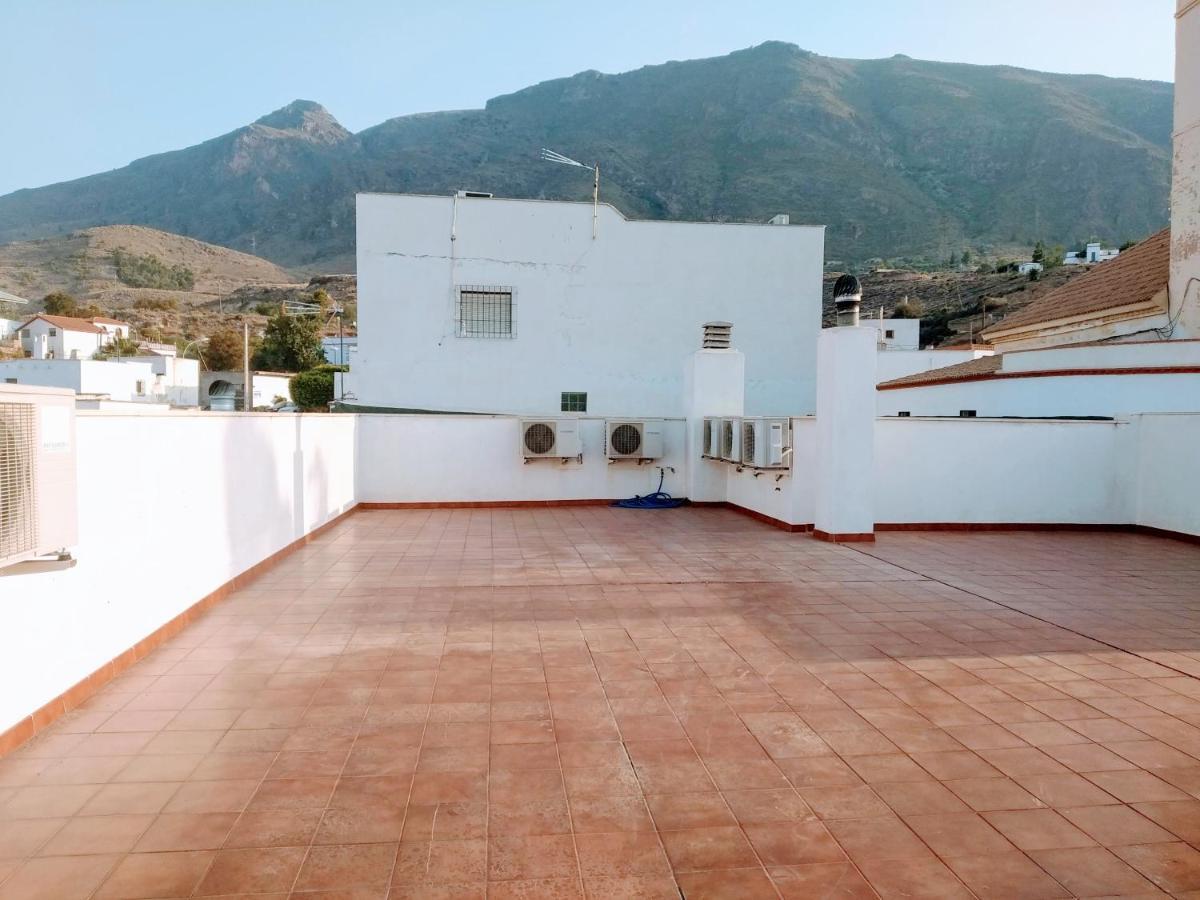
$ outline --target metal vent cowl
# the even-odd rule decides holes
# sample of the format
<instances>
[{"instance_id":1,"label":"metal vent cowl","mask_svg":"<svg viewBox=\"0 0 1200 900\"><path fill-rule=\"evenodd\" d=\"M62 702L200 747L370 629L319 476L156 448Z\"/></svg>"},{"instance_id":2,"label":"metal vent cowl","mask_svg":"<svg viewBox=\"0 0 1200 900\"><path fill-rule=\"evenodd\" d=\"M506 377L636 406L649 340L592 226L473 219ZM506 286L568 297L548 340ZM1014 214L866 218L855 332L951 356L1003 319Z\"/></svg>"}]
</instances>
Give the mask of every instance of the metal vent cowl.
<instances>
[{"instance_id":1,"label":"metal vent cowl","mask_svg":"<svg viewBox=\"0 0 1200 900\"><path fill-rule=\"evenodd\" d=\"M756 430L755 423L751 422L743 422L743 450L742 457L743 461L749 463L755 459L756 439Z\"/></svg>"},{"instance_id":2,"label":"metal vent cowl","mask_svg":"<svg viewBox=\"0 0 1200 900\"><path fill-rule=\"evenodd\" d=\"M534 423L526 428L523 439L525 446L531 453L539 455L549 453L555 445L555 430L545 423Z\"/></svg>"}]
</instances>

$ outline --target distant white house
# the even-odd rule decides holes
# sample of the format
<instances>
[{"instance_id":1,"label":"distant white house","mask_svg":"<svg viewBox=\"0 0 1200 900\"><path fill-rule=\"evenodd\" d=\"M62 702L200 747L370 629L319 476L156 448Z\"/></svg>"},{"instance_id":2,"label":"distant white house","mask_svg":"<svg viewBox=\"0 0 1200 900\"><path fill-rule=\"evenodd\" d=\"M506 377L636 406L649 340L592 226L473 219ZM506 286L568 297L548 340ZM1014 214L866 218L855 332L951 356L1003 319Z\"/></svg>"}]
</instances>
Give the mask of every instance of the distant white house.
<instances>
[{"instance_id":1,"label":"distant white house","mask_svg":"<svg viewBox=\"0 0 1200 900\"><path fill-rule=\"evenodd\" d=\"M862 319L861 324L866 327L874 327L880 335L878 339L881 350L915 350L920 348L920 320L915 318L901 318L885 319L872 317Z\"/></svg>"},{"instance_id":2,"label":"distant white house","mask_svg":"<svg viewBox=\"0 0 1200 900\"><path fill-rule=\"evenodd\" d=\"M165 396L155 394L156 377L151 365L145 361L99 361L86 358L65 358L43 357L4 361L0 361L0 383L67 388L81 395L100 396L116 401L129 402L165 402Z\"/></svg>"},{"instance_id":3,"label":"distant white house","mask_svg":"<svg viewBox=\"0 0 1200 900\"><path fill-rule=\"evenodd\" d=\"M1042 263L1033 261L1027 261L1019 264L1017 270L1020 275L1027 275L1032 271L1040 272L1044 271L1044 266Z\"/></svg>"},{"instance_id":4,"label":"distant white house","mask_svg":"<svg viewBox=\"0 0 1200 900\"><path fill-rule=\"evenodd\" d=\"M0 318L0 340L5 341L12 339L18 332L22 323L20 320L11 320Z\"/></svg>"},{"instance_id":5,"label":"distant white house","mask_svg":"<svg viewBox=\"0 0 1200 900\"><path fill-rule=\"evenodd\" d=\"M1116 258L1121 252L1117 249L1105 249L1100 242L1087 243L1084 252L1075 251L1069 252L1064 257L1064 265L1076 265L1093 264L1110 260Z\"/></svg>"},{"instance_id":6,"label":"distant white house","mask_svg":"<svg viewBox=\"0 0 1200 900\"><path fill-rule=\"evenodd\" d=\"M34 316L21 324L19 330L22 347L25 357L33 359L90 359L117 336L128 338L130 325L116 320L99 318L90 320L61 316L53 316L42 313Z\"/></svg>"}]
</instances>

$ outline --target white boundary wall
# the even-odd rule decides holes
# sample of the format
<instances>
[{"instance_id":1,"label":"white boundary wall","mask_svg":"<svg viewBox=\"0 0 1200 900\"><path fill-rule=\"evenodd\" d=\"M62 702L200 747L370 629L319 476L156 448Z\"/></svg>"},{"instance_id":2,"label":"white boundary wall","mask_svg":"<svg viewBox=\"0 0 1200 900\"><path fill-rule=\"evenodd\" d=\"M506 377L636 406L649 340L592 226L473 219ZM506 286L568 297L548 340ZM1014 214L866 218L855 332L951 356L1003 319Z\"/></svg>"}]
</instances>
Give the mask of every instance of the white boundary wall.
<instances>
[{"instance_id":1,"label":"white boundary wall","mask_svg":"<svg viewBox=\"0 0 1200 900\"><path fill-rule=\"evenodd\" d=\"M1200 414L1184 415L1149 414L1134 417L1138 424L1139 451L1137 458L1137 524L1183 533L1200 535L1200 478L1197 471L1200 466ZM1127 466L1121 474L1127 477L1132 466Z\"/></svg>"},{"instance_id":2,"label":"white boundary wall","mask_svg":"<svg viewBox=\"0 0 1200 900\"><path fill-rule=\"evenodd\" d=\"M0 577L0 731L8 728L130 648L215 589L354 505L354 416L186 413L149 416L86 412L77 416L79 543L73 550L79 564L68 570Z\"/></svg>"},{"instance_id":3,"label":"white boundary wall","mask_svg":"<svg viewBox=\"0 0 1200 900\"><path fill-rule=\"evenodd\" d=\"M661 466L667 467L664 490L676 496L686 496L685 452L685 421L671 418L663 422L664 459L641 465L627 460L610 464L605 457L605 421L597 418L578 419L583 451L583 463L544 459L523 463L520 451L520 419L512 417L468 416L363 415L359 417L358 492L359 501L392 503L521 501L617 499L647 494L657 489Z\"/></svg>"}]
</instances>

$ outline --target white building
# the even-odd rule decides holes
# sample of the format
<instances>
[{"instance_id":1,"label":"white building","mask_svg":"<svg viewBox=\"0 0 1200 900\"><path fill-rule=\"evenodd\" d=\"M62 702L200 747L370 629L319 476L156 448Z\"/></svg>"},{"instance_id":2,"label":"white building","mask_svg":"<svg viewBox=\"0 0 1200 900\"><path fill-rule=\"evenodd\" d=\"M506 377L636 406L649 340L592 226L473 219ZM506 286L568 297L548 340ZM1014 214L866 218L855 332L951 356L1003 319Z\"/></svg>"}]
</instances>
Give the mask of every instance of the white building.
<instances>
[{"instance_id":1,"label":"white building","mask_svg":"<svg viewBox=\"0 0 1200 900\"><path fill-rule=\"evenodd\" d=\"M632 221L610 206L575 203L466 197L360 194L356 200L360 343L346 387L363 406L450 411L550 414L586 394L586 411L593 414L663 416L680 415L683 384L677 361L694 347L703 322L717 319L735 323L735 345L747 355L747 409L761 413L814 409L815 349L821 314L823 228L773 225Z\"/></svg>"},{"instance_id":2,"label":"white building","mask_svg":"<svg viewBox=\"0 0 1200 900\"><path fill-rule=\"evenodd\" d=\"M34 359L89 359L110 340L109 333L103 328L86 320L68 317L39 314L22 323L19 330L23 352L26 357Z\"/></svg>"},{"instance_id":3,"label":"white building","mask_svg":"<svg viewBox=\"0 0 1200 900\"><path fill-rule=\"evenodd\" d=\"M1031 261L1027 261L1019 264L1017 270L1020 275L1027 275L1032 271L1040 272L1044 271L1043 263Z\"/></svg>"},{"instance_id":4,"label":"white building","mask_svg":"<svg viewBox=\"0 0 1200 900\"><path fill-rule=\"evenodd\" d=\"M880 349L889 351L906 350L920 350L920 320L913 318L897 318L887 319L871 317L860 321L863 326L875 328L879 335L878 340Z\"/></svg>"},{"instance_id":5,"label":"white building","mask_svg":"<svg viewBox=\"0 0 1200 900\"><path fill-rule=\"evenodd\" d=\"M156 374L147 360L100 361L87 358L29 358L17 360L0 361L0 381L10 384L31 385L72 389L78 394L105 396L112 400L140 402L165 402L165 395L157 392Z\"/></svg>"},{"instance_id":6,"label":"white building","mask_svg":"<svg viewBox=\"0 0 1200 900\"><path fill-rule=\"evenodd\" d=\"M12 320L0 318L0 341L7 341L16 337L22 324L21 320Z\"/></svg>"},{"instance_id":7,"label":"white building","mask_svg":"<svg viewBox=\"0 0 1200 900\"><path fill-rule=\"evenodd\" d=\"M131 332L131 326L127 323L110 318L102 317L93 317L85 320L100 328L111 338L115 338L128 339Z\"/></svg>"},{"instance_id":8,"label":"white building","mask_svg":"<svg viewBox=\"0 0 1200 900\"><path fill-rule=\"evenodd\" d=\"M1105 249L1100 242L1092 242L1087 244L1083 252L1075 251L1066 253L1064 257L1064 265L1088 265L1108 261L1117 257L1121 252L1117 249Z\"/></svg>"},{"instance_id":9,"label":"white building","mask_svg":"<svg viewBox=\"0 0 1200 900\"><path fill-rule=\"evenodd\" d=\"M175 407L195 407L199 405L199 391L200 365L198 360L180 358L172 354L148 354L121 359L120 364L149 364L153 376L152 395L161 402L166 402Z\"/></svg>"}]
</instances>

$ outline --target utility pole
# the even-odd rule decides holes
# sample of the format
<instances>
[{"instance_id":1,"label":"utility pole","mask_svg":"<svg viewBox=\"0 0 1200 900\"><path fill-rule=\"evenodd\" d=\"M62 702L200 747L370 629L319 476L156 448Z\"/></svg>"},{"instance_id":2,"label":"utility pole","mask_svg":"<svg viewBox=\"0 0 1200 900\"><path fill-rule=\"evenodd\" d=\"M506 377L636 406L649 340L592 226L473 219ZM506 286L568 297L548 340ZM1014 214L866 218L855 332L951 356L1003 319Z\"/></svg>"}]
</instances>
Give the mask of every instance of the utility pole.
<instances>
[{"instance_id":1,"label":"utility pole","mask_svg":"<svg viewBox=\"0 0 1200 900\"><path fill-rule=\"evenodd\" d=\"M248 320L243 320L243 348L244 402L243 404L244 410L248 412L252 410L252 388L249 351L249 325Z\"/></svg>"}]
</instances>

